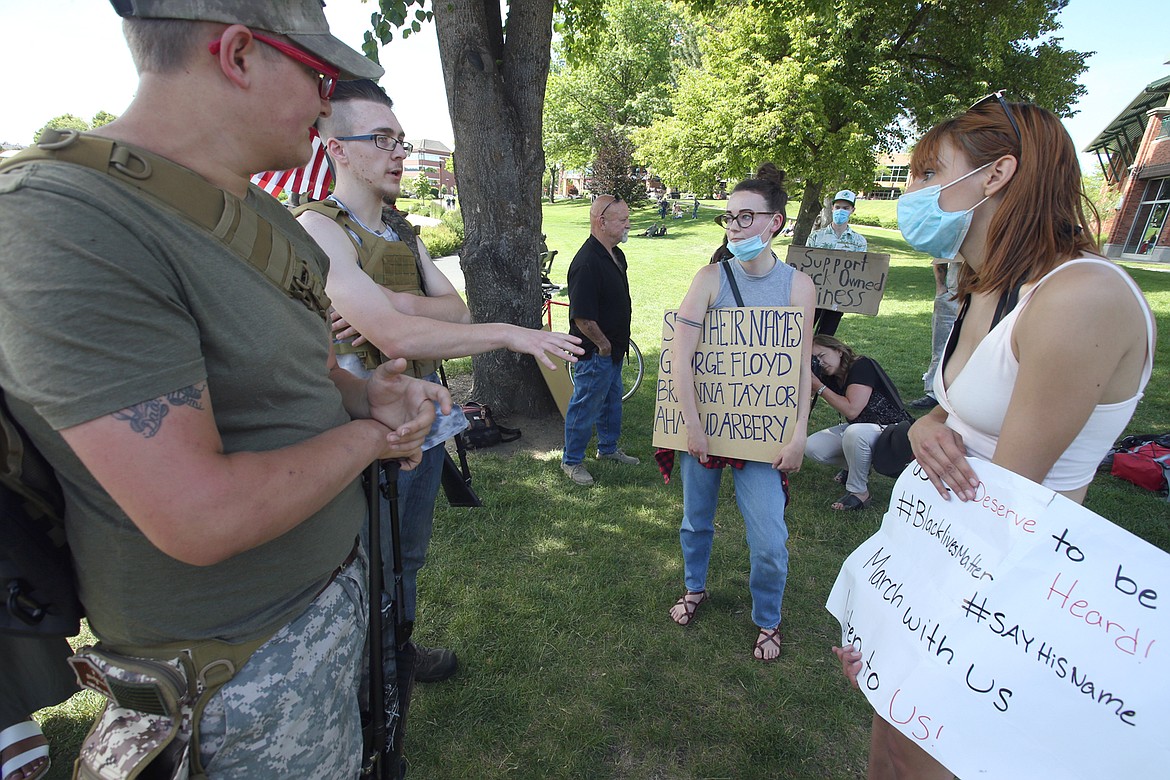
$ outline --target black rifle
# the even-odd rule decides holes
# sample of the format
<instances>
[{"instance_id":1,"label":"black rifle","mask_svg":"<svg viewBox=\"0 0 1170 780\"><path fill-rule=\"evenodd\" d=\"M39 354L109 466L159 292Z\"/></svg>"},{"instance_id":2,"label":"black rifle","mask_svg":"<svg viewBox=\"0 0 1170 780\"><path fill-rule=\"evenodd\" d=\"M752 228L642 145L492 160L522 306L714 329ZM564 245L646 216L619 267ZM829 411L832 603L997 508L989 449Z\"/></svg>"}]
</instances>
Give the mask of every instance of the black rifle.
<instances>
[{"instance_id":1,"label":"black rifle","mask_svg":"<svg viewBox=\"0 0 1170 780\"><path fill-rule=\"evenodd\" d=\"M367 640L369 648L368 669L369 716L365 728L361 778L384 780L390 777L384 758L387 725L385 708L382 585L381 526L381 503L379 490L380 468L378 461L373 461L367 469L365 477L367 497L369 556L369 576L368 593L369 627Z\"/></svg>"},{"instance_id":2,"label":"black rifle","mask_svg":"<svg viewBox=\"0 0 1170 780\"><path fill-rule=\"evenodd\" d=\"M398 502L398 479L399 465L395 460L371 464L366 473L369 526L370 589L369 600L370 617L369 640L370 717L366 727L365 752L363 758L362 777L369 780L396 780L403 776L403 755L405 728L414 675L414 646L409 642L414 622L406 620L405 611L400 520ZM389 504L393 583L393 600L383 605L384 582L381 543L382 500L383 495ZM389 618L387 611L392 608L394 612L396 669L397 678L388 703L383 655L386 651L383 630Z\"/></svg>"}]
</instances>

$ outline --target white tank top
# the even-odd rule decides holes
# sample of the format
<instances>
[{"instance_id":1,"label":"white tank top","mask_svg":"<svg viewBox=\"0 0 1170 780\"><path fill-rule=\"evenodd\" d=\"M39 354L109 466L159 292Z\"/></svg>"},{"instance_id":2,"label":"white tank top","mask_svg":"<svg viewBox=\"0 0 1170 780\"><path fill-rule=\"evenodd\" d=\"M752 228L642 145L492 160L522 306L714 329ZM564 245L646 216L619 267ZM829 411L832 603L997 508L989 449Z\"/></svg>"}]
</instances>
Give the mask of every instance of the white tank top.
<instances>
[{"instance_id":1,"label":"white tank top","mask_svg":"<svg viewBox=\"0 0 1170 780\"><path fill-rule=\"evenodd\" d=\"M948 416L946 425L961 435L969 454L990 461L994 453L1018 375L1019 365L1011 346L1013 330L1019 315L1037 289L1060 270L1076 264L1092 263L1114 269L1125 281L1140 303L1146 318L1147 354L1137 394L1130 399L1117 403L1097 405L1082 429L1052 467L1041 484L1055 491L1075 490L1091 482L1099 463L1129 422L1151 376L1154 350L1154 331L1150 314L1140 290L1130 277L1114 263L1097 258L1083 257L1062 264L1047 274L1021 298L1017 307L1000 321L977 346L967 363L948 387L944 386L943 370L935 372L934 394Z\"/></svg>"}]
</instances>

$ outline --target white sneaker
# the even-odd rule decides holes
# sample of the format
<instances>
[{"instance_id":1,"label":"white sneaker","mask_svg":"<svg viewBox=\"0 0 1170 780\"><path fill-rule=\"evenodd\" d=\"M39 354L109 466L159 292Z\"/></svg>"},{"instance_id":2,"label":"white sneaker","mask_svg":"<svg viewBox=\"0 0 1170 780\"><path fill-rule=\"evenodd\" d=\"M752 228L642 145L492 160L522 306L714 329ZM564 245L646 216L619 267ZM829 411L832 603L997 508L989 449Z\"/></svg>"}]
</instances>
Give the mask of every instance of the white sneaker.
<instances>
[{"instance_id":1,"label":"white sneaker","mask_svg":"<svg viewBox=\"0 0 1170 780\"><path fill-rule=\"evenodd\" d=\"M637 465L641 462L638 458L627 455L622 449L618 448L612 453L605 453L597 452L597 459L613 460L624 465Z\"/></svg>"},{"instance_id":2,"label":"white sneaker","mask_svg":"<svg viewBox=\"0 0 1170 780\"><path fill-rule=\"evenodd\" d=\"M575 484L586 486L594 484L594 480L587 470L583 463L572 465L562 463L561 468Z\"/></svg>"}]
</instances>

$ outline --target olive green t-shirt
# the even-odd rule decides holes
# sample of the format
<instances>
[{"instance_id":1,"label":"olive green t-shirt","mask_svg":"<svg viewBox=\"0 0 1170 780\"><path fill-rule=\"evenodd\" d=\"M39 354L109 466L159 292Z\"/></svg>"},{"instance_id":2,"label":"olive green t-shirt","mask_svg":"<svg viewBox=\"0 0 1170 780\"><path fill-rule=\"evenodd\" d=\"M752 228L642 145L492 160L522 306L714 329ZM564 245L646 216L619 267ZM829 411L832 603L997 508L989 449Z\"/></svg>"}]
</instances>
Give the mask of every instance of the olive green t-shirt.
<instances>
[{"instance_id":1,"label":"olive green t-shirt","mask_svg":"<svg viewBox=\"0 0 1170 780\"><path fill-rule=\"evenodd\" d=\"M330 335L321 317L290 297L208 233L176 213L100 173L67 163L35 163L0 175L0 377L12 412L56 469L66 494L66 527L90 624L98 637L117 646L146 645L210 638L239 641L285 624L303 610L350 551L366 510L357 480L320 511L280 537L214 566L196 567L175 560L153 546L92 477L56 432L204 381L225 452L274 450L298 443L349 420L326 368ZM253 187L246 202L293 240L298 253L327 273L328 259L277 201Z\"/></svg>"}]
</instances>

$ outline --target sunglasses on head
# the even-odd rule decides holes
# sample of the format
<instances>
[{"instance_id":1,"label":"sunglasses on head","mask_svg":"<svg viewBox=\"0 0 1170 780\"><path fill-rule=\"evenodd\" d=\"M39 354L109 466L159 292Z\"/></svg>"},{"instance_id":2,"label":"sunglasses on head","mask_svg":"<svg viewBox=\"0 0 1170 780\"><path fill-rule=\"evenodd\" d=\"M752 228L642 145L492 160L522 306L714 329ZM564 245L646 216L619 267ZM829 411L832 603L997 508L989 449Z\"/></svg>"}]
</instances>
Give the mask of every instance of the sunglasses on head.
<instances>
[{"instance_id":1,"label":"sunglasses on head","mask_svg":"<svg viewBox=\"0 0 1170 780\"><path fill-rule=\"evenodd\" d=\"M1022 137L1020 129L1007 101L1004 99L1005 90L998 90L987 95L981 98L968 108L968 112L990 101L995 100L1003 110L1013 129L1017 137L1017 141L1022 144Z\"/></svg>"},{"instance_id":2,"label":"sunglasses on head","mask_svg":"<svg viewBox=\"0 0 1170 780\"><path fill-rule=\"evenodd\" d=\"M599 215L599 218L604 217L605 214L609 207L613 206L614 204L624 202L623 196L618 195L614 195L612 200L604 206L602 211Z\"/></svg>"}]
</instances>

